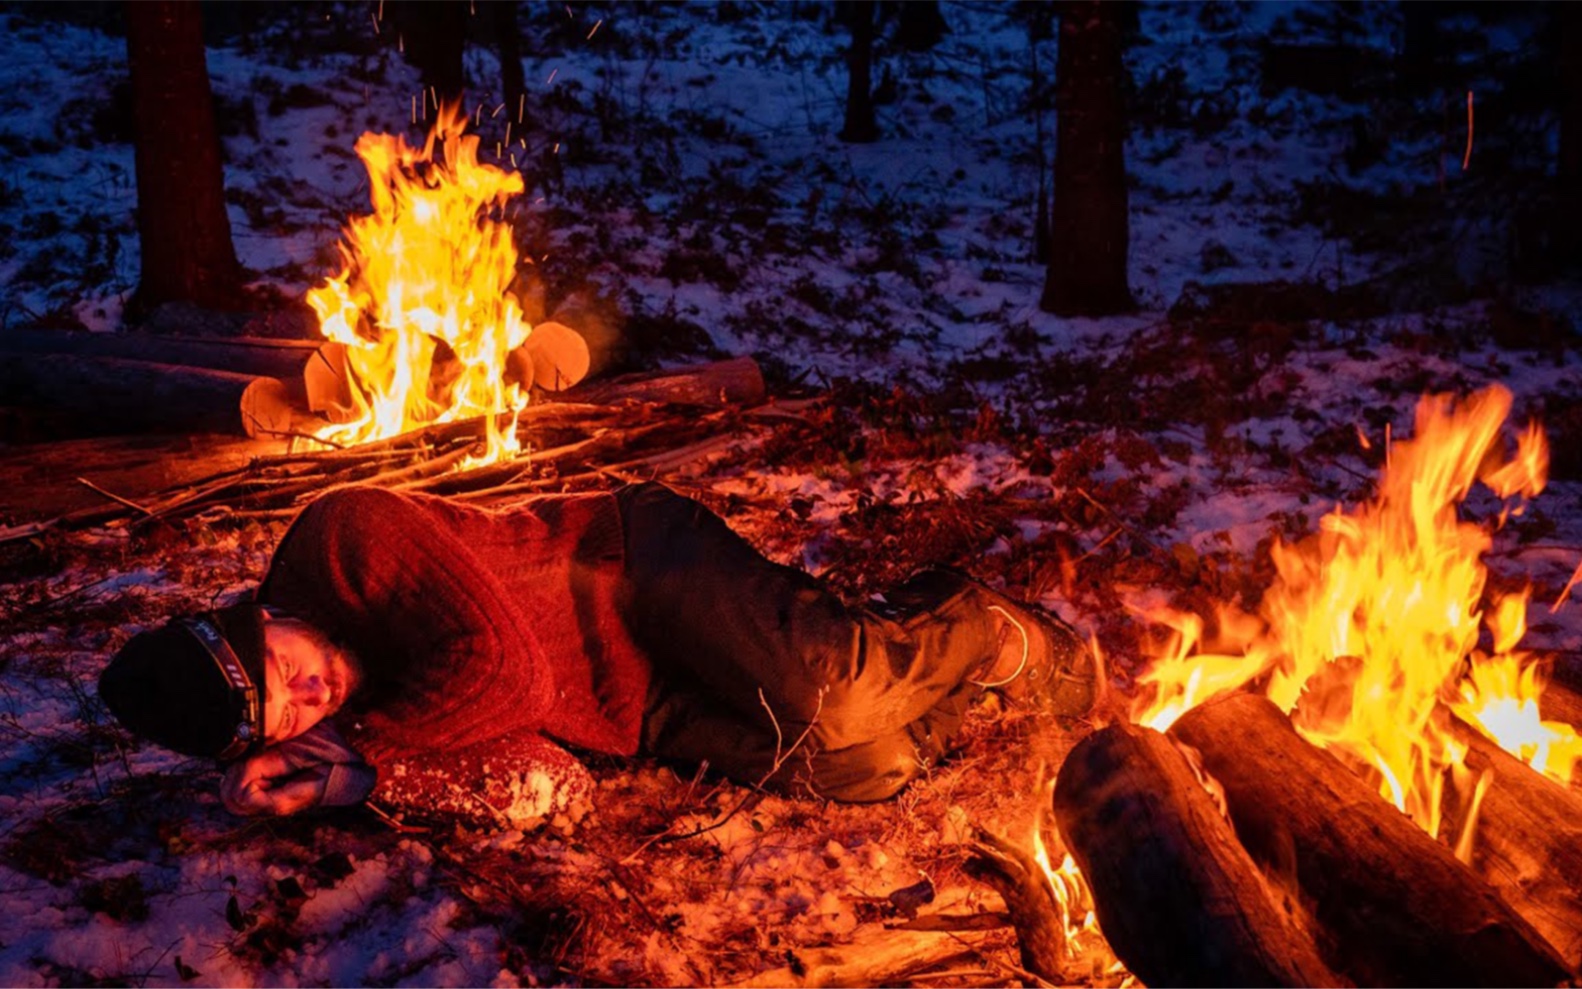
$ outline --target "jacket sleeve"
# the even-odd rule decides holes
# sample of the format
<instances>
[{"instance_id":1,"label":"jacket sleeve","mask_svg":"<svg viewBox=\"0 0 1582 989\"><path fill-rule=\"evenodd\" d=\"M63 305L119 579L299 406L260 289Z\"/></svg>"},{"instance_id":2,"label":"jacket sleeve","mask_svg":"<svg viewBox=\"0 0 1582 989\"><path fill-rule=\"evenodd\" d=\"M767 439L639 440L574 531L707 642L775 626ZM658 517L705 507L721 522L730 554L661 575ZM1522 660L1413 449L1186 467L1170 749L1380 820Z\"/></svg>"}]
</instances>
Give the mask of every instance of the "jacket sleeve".
<instances>
[{"instance_id":1,"label":"jacket sleeve","mask_svg":"<svg viewBox=\"0 0 1582 989\"><path fill-rule=\"evenodd\" d=\"M378 488L345 488L326 494L305 509L283 539L259 594L261 602L276 605L321 627L353 648L368 674L366 706L350 736L376 768L397 753L458 748L492 738L509 728L541 725L555 692L554 678L529 622L496 578L437 515L425 511L419 501Z\"/></svg>"},{"instance_id":2,"label":"jacket sleeve","mask_svg":"<svg viewBox=\"0 0 1582 989\"><path fill-rule=\"evenodd\" d=\"M330 721L323 721L302 734L275 745L274 750L284 757L293 770L293 777L305 777L324 781L326 787L319 806L330 807L350 806L362 803L372 791L377 781L377 773L345 740Z\"/></svg>"}]
</instances>

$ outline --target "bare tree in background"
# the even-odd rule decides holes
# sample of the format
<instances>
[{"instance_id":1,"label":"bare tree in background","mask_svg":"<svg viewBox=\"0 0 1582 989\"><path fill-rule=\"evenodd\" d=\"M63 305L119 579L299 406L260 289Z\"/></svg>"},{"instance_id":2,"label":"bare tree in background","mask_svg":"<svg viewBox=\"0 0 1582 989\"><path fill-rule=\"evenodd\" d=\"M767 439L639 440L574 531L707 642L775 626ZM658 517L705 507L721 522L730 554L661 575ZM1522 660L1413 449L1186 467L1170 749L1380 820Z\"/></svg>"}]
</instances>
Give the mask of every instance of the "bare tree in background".
<instances>
[{"instance_id":1,"label":"bare tree in background","mask_svg":"<svg viewBox=\"0 0 1582 989\"><path fill-rule=\"evenodd\" d=\"M419 70L431 113L436 105L462 102L465 86L463 59L467 27L473 5L467 0L392 0L386 7L386 14L395 26L400 45L407 61Z\"/></svg>"},{"instance_id":2,"label":"bare tree in background","mask_svg":"<svg viewBox=\"0 0 1582 989\"><path fill-rule=\"evenodd\" d=\"M197 3L178 0L132 0L125 5L135 133L135 160L141 264L140 282L131 309L143 313L165 302L186 301L210 308L235 309L243 305L242 270L235 253L225 201L222 163Z\"/></svg>"},{"instance_id":3,"label":"bare tree in background","mask_svg":"<svg viewBox=\"0 0 1582 989\"><path fill-rule=\"evenodd\" d=\"M1557 4L1554 10L1559 22L1560 116L1559 152L1556 173L1558 207L1551 216L1554 244L1559 264L1575 266L1582 262L1582 10L1571 4Z\"/></svg>"},{"instance_id":4,"label":"bare tree in background","mask_svg":"<svg viewBox=\"0 0 1582 989\"><path fill-rule=\"evenodd\" d=\"M1060 22L1056 74L1056 143L1048 268L1040 308L1059 315L1103 315L1131 310L1134 304L1128 287L1129 214L1124 152L1126 129L1124 106L1123 13L1120 4L1103 0L1062 0L1057 6Z\"/></svg>"},{"instance_id":5,"label":"bare tree in background","mask_svg":"<svg viewBox=\"0 0 1582 989\"><path fill-rule=\"evenodd\" d=\"M524 123L526 83L521 59L515 2L495 2L490 5L493 19L492 26L500 62L502 88L508 117L518 125Z\"/></svg>"},{"instance_id":6,"label":"bare tree in background","mask_svg":"<svg viewBox=\"0 0 1582 989\"><path fill-rule=\"evenodd\" d=\"M848 52L849 83L844 122L838 137L847 143L869 143L877 140L878 134L874 111L872 88L873 54L878 6L873 0L841 0L837 5L840 18L851 31L851 46Z\"/></svg>"}]
</instances>

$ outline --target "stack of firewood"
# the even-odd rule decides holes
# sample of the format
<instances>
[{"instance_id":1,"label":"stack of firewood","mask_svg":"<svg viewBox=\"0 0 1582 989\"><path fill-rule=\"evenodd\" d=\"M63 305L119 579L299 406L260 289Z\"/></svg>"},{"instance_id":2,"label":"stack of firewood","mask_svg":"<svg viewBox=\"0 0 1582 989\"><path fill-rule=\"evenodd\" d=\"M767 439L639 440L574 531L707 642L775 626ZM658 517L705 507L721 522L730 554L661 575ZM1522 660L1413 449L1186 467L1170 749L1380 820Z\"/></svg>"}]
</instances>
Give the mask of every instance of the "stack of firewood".
<instances>
[{"instance_id":1,"label":"stack of firewood","mask_svg":"<svg viewBox=\"0 0 1582 989\"><path fill-rule=\"evenodd\" d=\"M635 374L606 381L589 381L501 417L510 419L525 452L511 459L477 469L461 470L468 458L481 452L481 418L431 426L388 439L337 450L299 436L298 449L253 457L249 462L149 495L130 497L89 483L107 502L51 519L0 529L0 542L31 537L44 530L113 525L136 526L187 519L248 519L289 517L309 500L338 485L363 484L448 495L489 505L582 482L658 476L745 445L771 422L797 418L806 401L780 401L766 405L763 376L751 358L739 358L669 371Z\"/></svg>"},{"instance_id":2,"label":"stack of firewood","mask_svg":"<svg viewBox=\"0 0 1582 989\"><path fill-rule=\"evenodd\" d=\"M1284 713L1263 697L1241 693L1206 704L1184 715L1166 734L1125 723L1098 730L1078 744L1059 771L1053 809L1062 835L1091 887L1099 922L1117 957L1147 985L1554 985L1574 981L1582 964L1582 795L1534 771L1465 724L1455 724L1459 741L1468 748L1469 786L1483 786L1470 866L1400 813L1340 760L1302 739ZM1576 710L1576 695L1553 683L1547 718ZM1446 799L1447 807L1473 804L1463 792ZM1462 822L1451 818L1440 831L1458 835Z\"/></svg>"}]
</instances>

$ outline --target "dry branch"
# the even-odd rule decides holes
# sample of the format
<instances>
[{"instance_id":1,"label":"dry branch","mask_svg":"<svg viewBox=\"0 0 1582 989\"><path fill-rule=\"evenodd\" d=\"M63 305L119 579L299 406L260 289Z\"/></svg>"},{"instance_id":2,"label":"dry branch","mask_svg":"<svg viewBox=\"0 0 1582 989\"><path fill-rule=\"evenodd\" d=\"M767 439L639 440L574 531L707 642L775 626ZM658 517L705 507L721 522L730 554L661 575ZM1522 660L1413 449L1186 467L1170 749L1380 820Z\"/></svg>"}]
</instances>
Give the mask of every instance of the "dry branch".
<instances>
[{"instance_id":1,"label":"dry branch","mask_svg":"<svg viewBox=\"0 0 1582 989\"><path fill-rule=\"evenodd\" d=\"M790 965L765 971L734 985L743 989L762 987L852 987L894 985L929 968L971 955L990 938L982 932L948 932L880 929L843 946L790 949L786 952Z\"/></svg>"},{"instance_id":2,"label":"dry branch","mask_svg":"<svg viewBox=\"0 0 1582 989\"><path fill-rule=\"evenodd\" d=\"M1053 798L1059 829L1092 890L1099 923L1117 957L1147 985L1262 986L1342 985L1347 983L1325 965L1310 933L1258 870L1184 756L1163 734L1139 726L1116 724L1088 736L1071 753L1061 768Z\"/></svg>"},{"instance_id":3,"label":"dry branch","mask_svg":"<svg viewBox=\"0 0 1582 989\"><path fill-rule=\"evenodd\" d=\"M1236 694L1197 708L1182 717L1169 733L1200 751L1206 770L1223 786L1237 835L1254 858L1273 874L1294 877L1312 914L1333 939L1324 948L1326 961L1360 985L1553 985L1568 978L1567 967L1548 944L1482 880L1336 759L1299 738L1288 718L1266 698Z\"/></svg>"},{"instance_id":4,"label":"dry branch","mask_svg":"<svg viewBox=\"0 0 1582 989\"><path fill-rule=\"evenodd\" d=\"M1064 972L1067 954L1062 914L1051 883L1034 857L1026 850L991 833L979 831L972 842L973 855L966 863L969 873L991 885L1004 899L1018 938L1022 965L1045 981L1057 984L1069 981Z\"/></svg>"}]
</instances>

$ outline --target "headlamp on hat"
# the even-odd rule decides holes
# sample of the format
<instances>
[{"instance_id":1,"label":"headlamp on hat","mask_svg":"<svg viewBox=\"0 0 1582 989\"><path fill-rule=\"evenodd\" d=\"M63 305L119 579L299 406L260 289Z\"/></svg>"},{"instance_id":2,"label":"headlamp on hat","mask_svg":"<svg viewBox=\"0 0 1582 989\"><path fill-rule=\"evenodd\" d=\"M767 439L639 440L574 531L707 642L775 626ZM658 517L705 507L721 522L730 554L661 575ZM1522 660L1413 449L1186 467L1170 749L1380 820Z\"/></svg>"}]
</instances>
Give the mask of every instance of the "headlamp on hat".
<instances>
[{"instance_id":1,"label":"headlamp on hat","mask_svg":"<svg viewBox=\"0 0 1582 989\"><path fill-rule=\"evenodd\" d=\"M237 722L233 736L216 757L222 761L229 761L240 758L254 748L264 737L261 690L252 680L234 649L212 621L205 616L197 616L178 620L178 625L192 634L204 648L230 686L240 707L241 717Z\"/></svg>"},{"instance_id":2,"label":"headlamp on hat","mask_svg":"<svg viewBox=\"0 0 1582 989\"><path fill-rule=\"evenodd\" d=\"M112 713L131 732L164 747L191 756L233 760L255 752L264 742L263 707L266 612L256 604L247 603L172 621L131 638L100 674L99 693Z\"/></svg>"}]
</instances>

